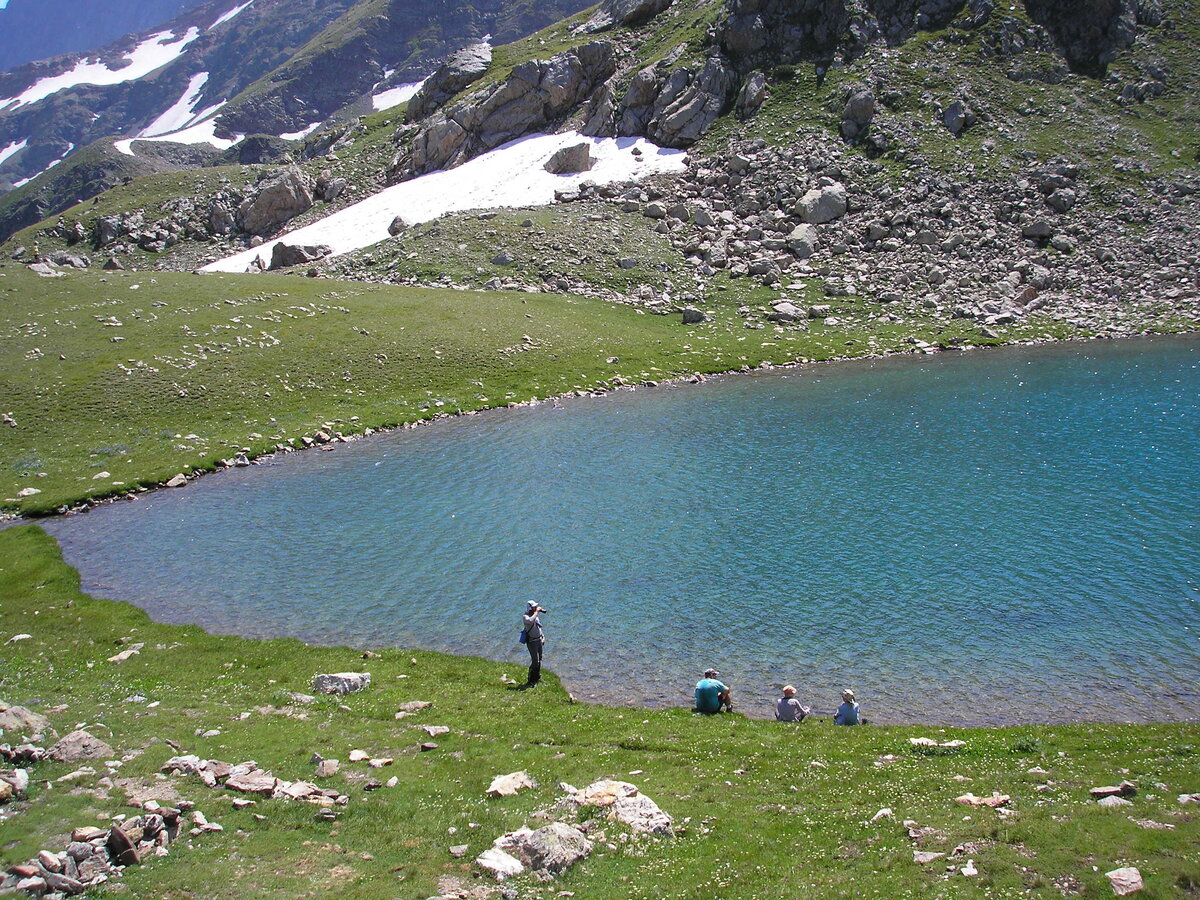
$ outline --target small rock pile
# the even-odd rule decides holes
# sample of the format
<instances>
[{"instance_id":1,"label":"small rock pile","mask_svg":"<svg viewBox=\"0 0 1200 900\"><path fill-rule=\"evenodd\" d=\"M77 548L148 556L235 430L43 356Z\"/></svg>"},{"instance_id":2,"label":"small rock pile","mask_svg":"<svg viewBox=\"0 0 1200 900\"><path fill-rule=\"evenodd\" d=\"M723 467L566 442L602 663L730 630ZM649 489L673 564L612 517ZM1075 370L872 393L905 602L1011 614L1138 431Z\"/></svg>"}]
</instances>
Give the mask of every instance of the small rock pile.
<instances>
[{"instance_id":1,"label":"small rock pile","mask_svg":"<svg viewBox=\"0 0 1200 900\"><path fill-rule=\"evenodd\" d=\"M211 788L222 786L235 792L269 798L302 801L326 808L348 805L349 797L332 789L325 789L304 781L289 782L275 777L270 771L261 770L253 760L234 765L217 760L206 760L192 754L170 758L160 770L165 773L193 775L200 778L205 785Z\"/></svg>"}]
</instances>

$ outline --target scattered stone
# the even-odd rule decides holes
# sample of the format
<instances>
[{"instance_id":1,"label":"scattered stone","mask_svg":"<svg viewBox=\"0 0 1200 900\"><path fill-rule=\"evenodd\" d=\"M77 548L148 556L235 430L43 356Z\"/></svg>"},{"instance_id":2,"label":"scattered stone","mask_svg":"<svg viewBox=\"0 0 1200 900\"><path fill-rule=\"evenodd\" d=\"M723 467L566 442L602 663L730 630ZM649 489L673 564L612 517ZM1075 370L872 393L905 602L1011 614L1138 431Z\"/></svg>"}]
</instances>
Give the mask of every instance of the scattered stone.
<instances>
[{"instance_id":1,"label":"scattered stone","mask_svg":"<svg viewBox=\"0 0 1200 900\"><path fill-rule=\"evenodd\" d=\"M1133 796L1137 794L1137 788L1135 784L1129 781L1122 781L1118 786L1103 786L1091 788L1089 793L1093 798L1100 799L1112 796L1127 797Z\"/></svg>"},{"instance_id":2,"label":"scattered stone","mask_svg":"<svg viewBox=\"0 0 1200 900\"><path fill-rule=\"evenodd\" d=\"M360 762L368 760L370 757L368 753L360 749L355 749L349 752L348 759L351 762Z\"/></svg>"},{"instance_id":3,"label":"scattered stone","mask_svg":"<svg viewBox=\"0 0 1200 900\"><path fill-rule=\"evenodd\" d=\"M459 859L465 857L469 849L469 845L464 844L460 845L450 846L449 851L452 857Z\"/></svg>"},{"instance_id":4,"label":"scattered stone","mask_svg":"<svg viewBox=\"0 0 1200 900\"><path fill-rule=\"evenodd\" d=\"M141 649L145 646L144 643L136 643L106 660L111 663L121 663L131 658L132 656L139 655Z\"/></svg>"},{"instance_id":5,"label":"scattered stone","mask_svg":"<svg viewBox=\"0 0 1200 900\"><path fill-rule=\"evenodd\" d=\"M973 859L968 859L966 863L961 867L960 872L964 877L976 877L979 873L977 868L975 867Z\"/></svg>"},{"instance_id":6,"label":"scattered stone","mask_svg":"<svg viewBox=\"0 0 1200 900\"><path fill-rule=\"evenodd\" d=\"M910 744L919 748L925 748L949 750L960 749L966 746L966 742L962 740L937 741L937 740L925 737L915 737L909 739Z\"/></svg>"},{"instance_id":7,"label":"scattered stone","mask_svg":"<svg viewBox=\"0 0 1200 900\"><path fill-rule=\"evenodd\" d=\"M294 245L280 241L274 244L268 270L277 270L310 263L326 257L332 252L332 248L327 245Z\"/></svg>"},{"instance_id":8,"label":"scattered stone","mask_svg":"<svg viewBox=\"0 0 1200 900\"><path fill-rule=\"evenodd\" d=\"M446 726L436 725L424 725L420 727L431 736L429 737L436 737L443 734L447 734L450 732L450 728Z\"/></svg>"},{"instance_id":9,"label":"scattered stone","mask_svg":"<svg viewBox=\"0 0 1200 900\"><path fill-rule=\"evenodd\" d=\"M107 831L106 846L108 851L116 865L125 866L140 864L141 860L140 855L130 839L122 829L114 826Z\"/></svg>"},{"instance_id":10,"label":"scattered stone","mask_svg":"<svg viewBox=\"0 0 1200 900\"><path fill-rule=\"evenodd\" d=\"M368 760L368 766L373 769L377 769L392 765L394 761L394 758L384 757L374 758Z\"/></svg>"},{"instance_id":11,"label":"scattered stone","mask_svg":"<svg viewBox=\"0 0 1200 900\"><path fill-rule=\"evenodd\" d=\"M998 792L994 792L990 797L979 797L970 792L954 799L956 802L977 807L987 807L996 808L1007 805L1011 800L1010 795L1003 795Z\"/></svg>"},{"instance_id":12,"label":"scattered stone","mask_svg":"<svg viewBox=\"0 0 1200 900\"><path fill-rule=\"evenodd\" d=\"M693 307L685 307L682 311L682 321L684 325L690 325L699 324L708 321L709 317L702 311Z\"/></svg>"},{"instance_id":13,"label":"scattered stone","mask_svg":"<svg viewBox=\"0 0 1200 900\"><path fill-rule=\"evenodd\" d=\"M409 224L402 216L398 215L393 218L388 227L388 231L389 235L395 237L410 227Z\"/></svg>"},{"instance_id":14,"label":"scattered stone","mask_svg":"<svg viewBox=\"0 0 1200 900\"><path fill-rule=\"evenodd\" d=\"M817 224L829 223L845 215L848 208L848 200L846 188L840 183L826 179L827 184L809 191L802 197L795 208L795 212L804 223Z\"/></svg>"},{"instance_id":15,"label":"scattered stone","mask_svg":"<svg viewBox=\"0 0 1200 900\"><path fill-rule=\"evenodd\" d=\"M335 776L339 772L340 764L338 760L334 759L324 759L317 764L316 773L316 777L321 778L326 778Z\"/></svg>"},{"instance_id":16,"label":"scattered stone","mask_svg":"<svg viewBox=\"0 0 1200 900\"><path fill-rule=\"evenodd\" d=\"M370 684L371 677L369 672L360 673L350 672L345 673L319 674L313 677L313 689L318 693L342 695L362 691Z\"/></svg>"},{"instance_id":17,"label":"scattered stone","mask_svg":"<svg viewBox=\"0 0 1200 900\"><path fill-rule=\"evenodd\" d=\"M1097 801L1097 805L1106 808L1115 808L1127 806L1133 806L1132 802L1117 795L1110 795L1104 797Z\"/></svg>"},{"instance_id":18,"label":"scattered stone","mask_svg":"<svg viewBox=\"0 0 1200 900\"><path fill-rule=\"evenodd\" d=\"M495 776L486 792L489 795L499 797L515 795L518 791L535 787L534 782L524 770L506 775Z\"/></svg>"},{"instance_id":19,"label":"scattered stone","mask_svg":"<svg viewBox=\"0 0 1200 900\"><path fill-rule=\"evenodd\" d=\"M53 731L47 718L24 707L18 706L10 706L0 700L0 733L27 733L37 740L45 733ZM18 634L7 640L6 644L31 639L31 635L25 634Z\"/></svg>"},{"instance_id":20,"label":"scattered stone","mask_svg":"<svg viewBox=\"0 0 1200 900\"><path fill-rule=\"evenodd\" d=\"M634 832L668 835L674 834L672 819L648 797L640 793L636 786L627 782L604 780L589 785L569 798L578 805L610 809L610 817L629 826Z\"/></svg>"},{"instance_id":21,"label":"scattered stone","mask_svg":"<svg viewBox=\"0 0 1200 900\"><path fill-rule=\"evenodd\" d=\"M499 882L507 878L521 875L526 869L520 861L504 851L494 847L488 849L476 859L476 863L479 867L492 874Z\"/></svg>"},{"instance_id":22,"label":"scattered stone","mask_svg":"<svg viewBox=\"0 0 1200 900\"><path fill-rule=\"evenodd\" d=\"M400 704L398 708L400 712L413 713L431 707L432 703L428 701L409 701Z\"/></svg>"},{"instance_id":23,"label":"scattered stone","mask_svg":"<svg viewBox=\"0 0 1200 900\"><path fill-rule=\"evenodd\" d=\"M1104 873L1110 882L1113 892L1117 896L1123 896L1144 890L1144 883L1140 871L1135 867L1123 867Z\"/></svg>"},{"instance_id":24,"label":"scattered stone","mask_svg":"<svg viewBox=\"0 0 1200 900\"><path fill-rule=\"evenodd\" d=\"M921 851L913 850L913 862L921 865L925 865L938 859L945 857L946 853L942 852Z\"/></svg>"},{"instance_id":25,"label":"scattered stone","mask_svg":"<svg viewBox=\"0 0 1200 900\"><path fill-rule=\"evenodd\" d=\"M166 487L171 488L176 488L185 486L188 480L185 474L182 473L178 473L168 480L165 484Z\"/></svg>"}]
</instances>

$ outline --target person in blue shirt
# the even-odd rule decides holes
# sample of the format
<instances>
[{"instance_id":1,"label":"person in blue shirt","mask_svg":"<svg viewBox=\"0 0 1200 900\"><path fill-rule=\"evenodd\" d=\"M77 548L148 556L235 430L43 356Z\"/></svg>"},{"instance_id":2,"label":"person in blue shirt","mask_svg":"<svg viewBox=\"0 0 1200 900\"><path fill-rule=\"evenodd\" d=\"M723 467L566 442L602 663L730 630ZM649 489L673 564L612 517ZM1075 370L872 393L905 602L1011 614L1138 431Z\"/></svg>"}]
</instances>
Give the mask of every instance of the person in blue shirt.
<instances>
[{"instance_id":1,"label":"person in blue shirt","mask_svg":"<svg viewBox=\"0 0 1200 900\"><path fill-rule=\"evenodd\" d=\"M846 689L842 693L842 703L838 708L834 716L834 724L851 726L860 724L859 711L859 705L855 700L854 691Z\"/></svg>"},{"instance_id":2,"label":"person in blue shirt","mask_svg":"<svg viewBox=\"0 0 1200 900\"><path fill-rule=\"evenodd\" d=\"M695 710L700 713L713 714L725 711L732 712L731 689L716 678L720 673L713 669L707 669L704 674L704 678L697 683L695 690Z\"/></svg>"}]
</instances>

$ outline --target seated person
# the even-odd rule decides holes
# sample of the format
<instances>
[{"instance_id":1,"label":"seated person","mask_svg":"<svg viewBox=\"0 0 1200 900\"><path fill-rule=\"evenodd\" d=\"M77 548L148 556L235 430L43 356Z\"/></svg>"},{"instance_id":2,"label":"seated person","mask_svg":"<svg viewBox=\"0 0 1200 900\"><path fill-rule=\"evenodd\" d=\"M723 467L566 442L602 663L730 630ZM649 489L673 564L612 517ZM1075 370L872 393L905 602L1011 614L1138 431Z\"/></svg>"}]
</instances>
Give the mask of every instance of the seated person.
<instances>
[{"instance_id":1,"label":"seated person","mask_svg":"<svg viewBox=\"0 0 1200 900\"><path fill-rule=\"evenodd\" d=\"M782 722L800 722L810 713L810 709L800 704L795 698L796 688L790 684L783 688L783 696L776 702L775 719Z\"/></svg>"},{"instance_id":2,"label":"seated person","mask_svg":"<svg viewBox=\"0 0 1200 900\"><path fill-rule=\"evenodd\" d=\"M846 689L842 693L842 703L838 708L834 717L834 724L851 726L860 724L859 711L859 705L855 700L854 691Z\"/></svg>"},{"instance_id":3,"label":"seated person","mask_svg":"<svg viewBox=\"0 0 1200 900\"><path fill-rule=\"evenodd\" d=\"M720 673L713 669L707 669L704 674L704 678L697 683L695 690L695 711L706 714L715 714L724 710L732 712L731 689L716 678Z\"/></svg>"}]
</instances>

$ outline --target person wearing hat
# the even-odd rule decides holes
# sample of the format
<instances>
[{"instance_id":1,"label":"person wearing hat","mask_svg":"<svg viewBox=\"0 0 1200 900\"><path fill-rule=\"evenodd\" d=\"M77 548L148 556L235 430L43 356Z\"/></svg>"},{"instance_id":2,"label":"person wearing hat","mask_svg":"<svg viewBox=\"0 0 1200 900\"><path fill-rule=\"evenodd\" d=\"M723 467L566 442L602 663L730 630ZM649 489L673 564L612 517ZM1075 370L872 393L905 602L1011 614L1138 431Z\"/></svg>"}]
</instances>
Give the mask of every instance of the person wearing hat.
<instances>
[{"instance_id":1,"label":"person wearing hat","mask_svg":"<svg viewBox=\"0 0 1200 900\"><path fill-rule=\"evenodd\" d=\"M544 609L535 601L529 599L523 618L523 631L526 645L531 661L528 671L526 686L536 685L540 679L541 664L544 644L544 635L540 624L539 615Z\"/></svg>"},{"instance_id":2,"label":"person wearing hat","mask_svg":"<svg viewBox=\"0 0 1200 900\"><path fill-rule=\"evenodd\" d=\"M695 690L695 710L700 713L707 714L714 714L724 711L732 712L731 689L716 678L720 673L711 668L704 671L704 676L697 684Z\"/></svg>"},{"instance_id":3,"label":"person wearing hat","mask_svg":"<svg viewBox=\"0 0 1200 900\"><path fill-rule=\"evenodd\" d=\"M859 705L855 700L855 695L852 690L846 689L841 694L843 702L838 708L834 716L834 724L851 726L860 724L859 711Z\"/></svg>"},{"instance_id":4,"label":"person wearing hat","mask_svg":"<svg viewBox=\"0 0 1200 900\"><path fill-rule=\"evenodd\" d=\"M810 708L803 706L795 699L796 689L793 685L788 685L783 688L783 695L776 703L775 717L777 721L788 722L801 722L810 712Z\"/></svg>"}]
</instances>

